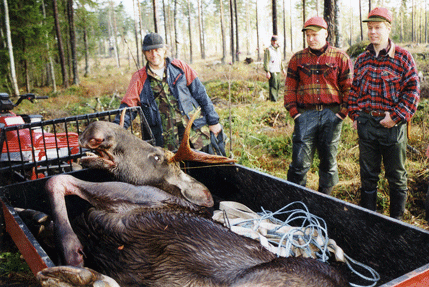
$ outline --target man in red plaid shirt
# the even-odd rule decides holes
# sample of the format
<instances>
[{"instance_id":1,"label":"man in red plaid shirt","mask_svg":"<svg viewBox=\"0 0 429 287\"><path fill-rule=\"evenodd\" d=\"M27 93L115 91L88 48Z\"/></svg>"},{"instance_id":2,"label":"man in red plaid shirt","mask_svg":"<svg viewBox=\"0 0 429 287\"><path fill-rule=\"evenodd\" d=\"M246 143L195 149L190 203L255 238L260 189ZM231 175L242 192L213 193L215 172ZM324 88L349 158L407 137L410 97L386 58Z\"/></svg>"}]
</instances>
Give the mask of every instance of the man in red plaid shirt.
<instances>
[{"instance_id":1,"label":"man in red plaid shirt","mask_svg":"<svg viewBox=\"0 0 429 287\"><path fill-rule=\"evenodd\" d=\"M368 36L371 43L355 62L353 83L348 100L349 117L353 120L353 126L357 130L359 138L361 185L361 206L376 211L377 188L382 160L385 168L385 176L389 183L390 195L390 216L397 219L401 219L404 213L407 194L407 173L405 167L407 140L407 123L415 113L419 100L419 79L415 63L410 53L394 44L389 38L391 27L392 15L390 11L385 8L377 7L370 12L366 20L368 28Z\"/></svg>"},{"instance_id":2,"label":"man in red plaid shirt","mask_svg":"<svg viewBox=\"0 0 429 287\"><path fill-rule=\"evenodd\" d=\"M312 164L316 148L320 157L319 174L319 191L326 194L330 194L334 186L338 181L338 173L336 157L340 138L343 120L347 115L346 99L352 82L352 63L346 53L332 46L327 43L327 22L322 17L313 17L304 23L303 31L306 35L307 42L309 47L293 55L288 66L285 88L284 105L295 122L293 138L293 153L287 176L288 180L301 185L306 186L306 175Z\"/></svg>"}]
</instances>

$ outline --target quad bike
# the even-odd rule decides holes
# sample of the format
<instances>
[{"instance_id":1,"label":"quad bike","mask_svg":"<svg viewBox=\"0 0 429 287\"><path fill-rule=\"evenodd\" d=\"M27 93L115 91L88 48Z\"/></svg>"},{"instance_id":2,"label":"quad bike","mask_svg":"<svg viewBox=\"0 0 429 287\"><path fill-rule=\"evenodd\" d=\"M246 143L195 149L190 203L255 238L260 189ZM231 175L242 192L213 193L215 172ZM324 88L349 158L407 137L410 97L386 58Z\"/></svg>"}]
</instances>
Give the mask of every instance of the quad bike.
<instances>
[{"instance_id":1,"label":"quad bike","mask_svg":"<svg viewBox=\"0 0 429 287\"><path fill-rule=\"evenodd\" d=\"M15 105L11 100L8 94L0 93L0 126L1 130L0 139L1 154L0 163L0 169L3 171L0 185L4 185L5 183L18 181L29 177L31 180L44 177L65 168L70 170L72 163L56 162L55 168L50 168L52 161L62 157L79 153L78 134L74 132L47 132L47 127L42 124L42 115L17 115L11 110L27 99L32 102L37 99L46 99L49 97L43 96L36 96L32 93L20 95ZM36 162L40 163L40 165L32 165Z\"/></svg>"},{"instance_id":2,"label":"quad bike","mask_svg":"<svg viewBox=\"0 0 429 287\"><path fill-rule=\"evenodd\" d=\"M57 174L79 169L78 160L87 152L78 145L78 136L91 121L98 120L112 121L123 111L118 109L94 113L47 120L43 120L41 115L17 115L12 110L24 100L28 100L32 102L37 99L45 99L49 97L42 97L31 94L20 95L15 105L11 100L8 94L0 93L0 187L20 182L38 179ZM140 107L126 108L126 112L136 114L136 118L129 130L135 135L154 145L153 135Z\"/></svg>"}]
</instances>

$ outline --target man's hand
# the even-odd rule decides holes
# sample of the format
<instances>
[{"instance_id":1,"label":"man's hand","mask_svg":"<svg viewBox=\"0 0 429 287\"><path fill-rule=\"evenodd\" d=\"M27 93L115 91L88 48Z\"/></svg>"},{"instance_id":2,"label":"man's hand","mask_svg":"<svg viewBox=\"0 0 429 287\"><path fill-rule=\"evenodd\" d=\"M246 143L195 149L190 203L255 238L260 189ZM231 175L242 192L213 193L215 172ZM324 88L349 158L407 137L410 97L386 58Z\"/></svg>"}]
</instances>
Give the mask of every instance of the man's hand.
<instances>
[{"instance_id":1,"label":"man's hand","mask_svg":"<svg viewBox=\"0 0 429 287\"><path fill-rule=\"evenodd\" d=\"M395 126L397 124L391 119L390 114L390 112L385 112L385 118L380 121L380 123L383 127L387 128L391 128Z\"/></svg>"},{"instance_id":2,"label":"man's hand","mask_svg":"<svg viewBox=\"0 0 429 287\"><path fill-rule=\"evenodd\" d=\"M354 120L353 123L353 127L356 131L357 129L357 120Z\"/></svg>"},{"instance_id":3,"label":"man's hand","mask_svg":"<svg viewBox=\"0 0 429 287\"><path fill-rule=\"evenodd\" d=\"M219 123L214 125L209 125L209 129L216 137L219 134L222 129L222 127Z\"/></svg>"},{"instance_id":4,"label":"man's hand","mask_svg":"<svg viewBox=\"0 0 429 287\"><path fill-rule=\"evenodd\" d=\"M271 78L271 73L270 72L266 72L266 76L268 80L269 79Z\"/></svg>"}]
</instances>

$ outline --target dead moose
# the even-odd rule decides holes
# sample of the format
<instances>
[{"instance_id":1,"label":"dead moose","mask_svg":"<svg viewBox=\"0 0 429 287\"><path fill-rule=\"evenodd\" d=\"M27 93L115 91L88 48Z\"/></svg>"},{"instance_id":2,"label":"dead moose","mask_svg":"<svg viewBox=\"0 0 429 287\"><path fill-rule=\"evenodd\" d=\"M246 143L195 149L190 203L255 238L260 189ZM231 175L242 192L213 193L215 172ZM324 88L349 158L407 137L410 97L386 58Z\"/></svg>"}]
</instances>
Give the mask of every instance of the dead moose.
<instances>
[{"instance_id":1,"label":"dead moose","mask_svg":"<svg viewBox=\"0 0 429 287\"><path fill-rule=\"evenodd\" d=\"M121 180L127 180L131 183L116 182L93 183L82 181L68 175L59 175L48 180L46 187L51 203L57 245L62 256L64 264L80 267L84 265L113 278L121 286L347 286L345 279L335 270L328 265L313 259L299 258L278 258L254 240L238 235L211 220L199 215L201 208L213 205L211 194L204 186L185 174L173 163L193 155L189 148L180 148L174 156L163 150L135 140L124 134L125 130L114 124L99 122L90 125L81 137L81 145L96 150L101 157L84 158L83 164L97 168L108 169ZM68 282L69 286L84 286L93 283L100 276L90 276L86 279L75 280L81 270L62 266L46 269L38 275L43 287L55 282ZM93 207L72 222L68 219L65 201L66 195L77 195L90 203ZM186 133L182 144L189 140ZM206 157L205 153L196 155Z\"/></svg>"}]
</instances>

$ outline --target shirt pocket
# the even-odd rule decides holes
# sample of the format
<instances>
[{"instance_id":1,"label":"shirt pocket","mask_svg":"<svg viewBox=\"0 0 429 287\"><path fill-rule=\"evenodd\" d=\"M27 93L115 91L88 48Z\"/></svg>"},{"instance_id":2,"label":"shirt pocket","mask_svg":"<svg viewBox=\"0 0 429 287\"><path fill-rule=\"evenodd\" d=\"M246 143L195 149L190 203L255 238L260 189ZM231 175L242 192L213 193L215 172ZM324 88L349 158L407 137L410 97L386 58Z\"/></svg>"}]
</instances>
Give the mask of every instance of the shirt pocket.
<instances>
[{"instance_id":1,"label":"shirt pocket","mask_svg":"<svg viewBox=\"0 0 429 287\"><path fill-rule=\"evenodd\" d=\"M328 82L332 84L334 84L337 82L338 74L338 67L333 64L329 63L326 63L324 67L322 68L323 70L323 75Z\"/></svg>"},{"instance_id":2,"label":"shirt pocket","mask_svg":"<svg viewBox=\"0 0 429 287\"><path fill-rule=\"evenodd\" d=\"M359 73L355 74L355 78L354 80L356 84L353 84L353 86L358 87L359 95L360 97L364 96L368 94L369 79L367 76L367 70L365 69Z\"/></svg>"},{"instance_id":3,"label":"shirt pocket","mask_svg":"<svg viewBox=\"0 0 429 287\"><path fill-rule=\"evenodd\" d=\"M381 77L383 82L384 87L384 91L387 93L384 95L394 103L398 103L399 101L399 94L401 87L400 85L401 79L400 75L390 71L384 71L381 73Z\"/></svg>"}]
</instances>

